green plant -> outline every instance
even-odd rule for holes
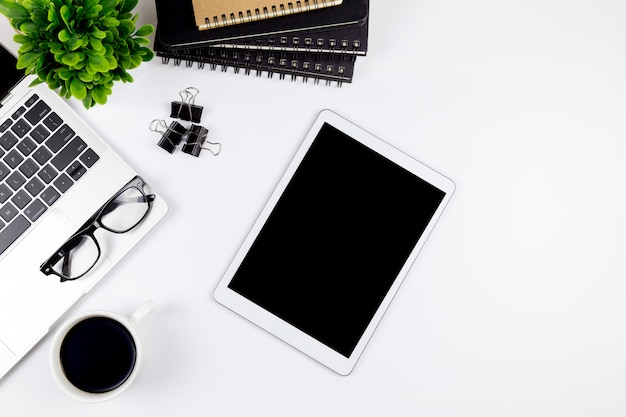
[[[146,37],[154,31],[153,25],[144,25],[135,31],[137,16],[131,13],[139,0],[0,0],[0,12],[9,18],[11,26],[17,31],[13,39],[19,44],[17,67],[37,76],[32,84],[46,83],[52,90],[59,90],[59,94],[67,98],[74,97],[82,101],[86,108],[106,103],[115,81],[132,82],[133,78],[128,71],[151,59],[155,55],[146,45],[150,42]]]

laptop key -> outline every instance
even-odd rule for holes
[[[58,174],[58,173],[51,165],[47,164],[39,171],[38,176],[47,184],[49,184]]]
[[[35,125],[45,117],[51,110],[49,106],[43,101],[39,101],[26,113],[25,117],[31,124]]]
[[[50,132],[46,127],[42,125],[38,125],[30,132],[30,135],[37,143],[41,144],[44,140],[50,136]]]
[[[20,165],[19,169],[22,174],[27,178],[31,178],[37,171],[40,167],[30,158]]]
[[[12,132],[8,131],[3,134],[0,138],[0,146],[2,146],[7,151],[11,149],[18,141],[18,140]]]
[[[31,129],[31,125],[27,123],[25,119],[20,119],[11,127],[11,131],[13,131],[17,136],[21,138],[25,136]]]
[[[11,151],[4,157],[4,160],[9,167],[15,169],[24,159],[15,149]]]
[[[10,202],[9,202],[2,206],[0,210],[0,217],[6,221],[7,222],[11,221],[18,213],[18,209]]]
[[[39,101],[39,97],[37,94],[33,94],[25,103],[26,106],[29,107],[33,105],[38,99]]]
[[[68,125],[64,124],[61,128],[50,137],[46,142],[46,144],[51,151],[55,153],[59,151],[74,135],[74,132]]]
[[[38,199],[36,199],[24,210],[24,214],[32,221],[30,222],[35,222],[48,208]]]
[[[12,125],[13,121],[14,120],[8,119],[7,119],[0,124],[0,133],[4,132]]]
[[[43,124],[51,131],[55,131],[63,122],[63,121],[56,113],[52,112],[48,117],[44,119]]]
[[[86,173],[87,169],[78,161],[73,162],[70,166],[66,171],[74,181],[77,181]]]
[[[73,185],[73,181],[64,173],[63,172],[54,182],[54,184],[58,190],[62,193],[64,193]]]
[[[11,199],[12,203],[19,209],[22,209],[33,199],[22,189]]]
[[[25,189],[34,197],[38,195],[43,189],[45,186],[37,177],[33,177],[25,186]]]
[[[26,179],[17,171],[15,171],[7,178],[6,183],[15,191],[19,189],[26,181]]]
[[[30,138],[26,136],[17,146],[17,147],[24,156],[28,156],[29,155],[35,150],[37,146],[34,141]]]
[[[34,159],[41,165],[42,165],[48,161],[52,156],[52,154],[48,149],[44,147],[41,147],[37,149],[37,150],[33,155],[33,159]]]
[[[60,194],[51,185],[47,188],[41,193],[40,198],[49,206],[50,206],[60,198]]]
[[[11,115],[12,119],[17,119],[22,116],[26,112],[26,108],[22,106],[21,106]]]
[[[0,232],[0,254],[4,252],[13,242],[27,230],[30,224],[26,218],[22,215],[18,215],[13,221],[5,226]]]
[[[81,155],[79,159],[80,159],[87,168],[91,168],[99,158],[99,157],[96,152],[89,148]]]
[[[0,203],[3,203],[7,201],[13,193],[13,191],[5,184],[0,184]]]
[[[57,170],[61,171],[66,167],[79,155],[88,147],[80,137],[76,137],[56,156],[52,159],[51,163]]]
[[[1,161],[0,162],[0,181],[4,179],[9,173],[10,171],[8,167]]]

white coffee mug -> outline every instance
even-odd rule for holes
[[[104,401],[119,395],[129,387],[136,377],[142,361],[142,346],[136,327],[155,309],[155,303],[149,299],[129,317],[108,311],[91,311],[80,314],[66,321],[59,329],[53,339],[50,354],[50,362],[53,378],[62,390],[75,399],[90,402]]]

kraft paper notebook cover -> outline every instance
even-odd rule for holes
[[[159,30],[158,35],[163,46],[168,49],[183,49],[232,42],[241,42],[263,36],[289,36],[308,31],[328,29],[337,29],[343,27],[362,25],[368,17],[369,7],[369,0],[343,0],[341,5],[314,10],[304,13],[297,13],[274,19],[267,19],[241,25],[232,25],[210,30],[199,30],[195,24],[192,4],[192,0],[155,0]]]
[[[272,0],[192,0],[195,19],[198,29],[202,30],[213,29],[225,26],[253,22],[259,20],[281,17],[292,14],[310,11],[341,4],[343,0],[298,0],[294,1]]]

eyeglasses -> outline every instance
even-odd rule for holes
[[[150,211],[155,196],[151,194],[146,195],[143,189],[145,184],[141,178],[136,177],[108,201],[40,267],[41,272],[47,275],[55,275],[59,277],[61,282],[79,279],[89,272],[97,263],[101,255],[100,246],[94,234],[96,230],[100,228],[116,234],[122,234],[130,231],[142,223]]]

